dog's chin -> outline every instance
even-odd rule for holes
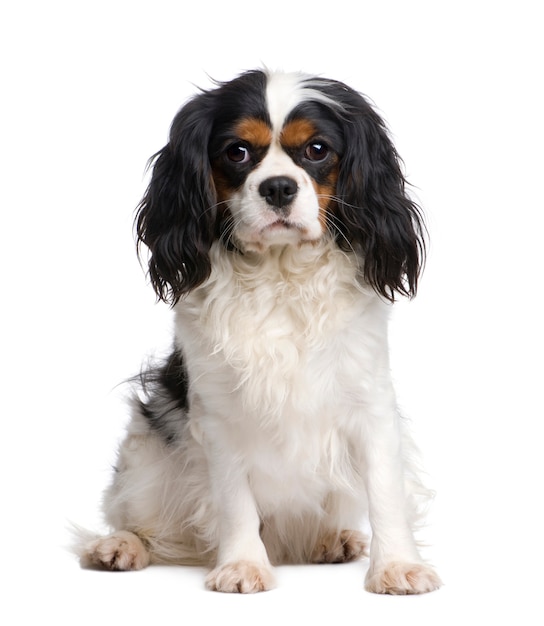
[[[318,223],[309,225],[301,224],[280,218],[264,226],[250,229],[245,229],[241,232],[237,234],[237,239],[242,249],[247,252],[256,252],[263,253],[273,247],[281,247],[292,246],[297,247],[308,243],[313,244],[320,240],[323,235],[322,229]]]

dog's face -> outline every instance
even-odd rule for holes
[[[305,86],[296,75],[276,75],[268,82],[264,95],[262,112],[245,114],[243,96],[234,119],[215,131],[211,139],[210,154],[214,182],[222,216],[223,231],[241,250],[262,252],[272,245],[297,245],[320,240],[326,232],[338,177],[338,166],[343,150],[343,138],[341,126],[327,113],[328,108],[310,100],[311,88]]]
[[[423,226],[417,206],[407,196],[398,157],[379,116],[361,95],[340,82],[303,75],[251,71],[194,97],[179,111],[172,124],[169,142],[154,158],[153,177],[137,212],[137,239],[148,247],[152,255],[149,262],[150,278],[159,297],[173,303],[207,279],[211,269],[209,250],[214,241],[221,241],[227,254],[267,254],[271,247],[313,245],[328,239],[359,258],[363,280],[382,296],[393,301],[395,292],[413,296],[424,252]]]

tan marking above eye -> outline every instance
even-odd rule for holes
[[[271,144],[272,136],[272,132],[269,126],[263,121],[256,118],[247,118],[238,122],[235,127],[234,131],[239,139],[246,142],[251,145],[257,147],[265,147]]]
[[[281,145],[287,148],[293,148],[301,146],[310,141],[316,134],[317,130],[313,123],[306,119],[296,119],[287,123],[282,130],[280,136],[280,141]]]

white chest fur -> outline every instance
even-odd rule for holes
[[[367,352],[373,360],[385,341],[386,306],[378,300],[373,292],[362,287],[358,279],[358,270],[354,259],[331,245],[272,250],[266,257],[228,255],[218,246],[212,249],[212,274],[206,284],[177,306],[176,337],[187,361],[193,392],[197,392],[203,382],[212,372],[230,377],[231,387],[224,390],[229,393],[240,391],[246,408],[268,414],[281,412],[286,403],[300,407],[302,385],[309,383],[312,396],[327,388],[326,381],[341,375],[349,388],[349,380],[368,366],[361,357]]]

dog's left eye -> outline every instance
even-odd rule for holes
[[[226,154],[229,160],[238,163],[247,163],[250,159],[250,153],[248,148],[243,144],[239,143],[235,143],[226,150]]]
[[[329,154],[329,149],[327,145],[321,142],[314,142],[307,145],[305,149],[304,155],[306,159],[310,160],[315,162],[324,160]]]

